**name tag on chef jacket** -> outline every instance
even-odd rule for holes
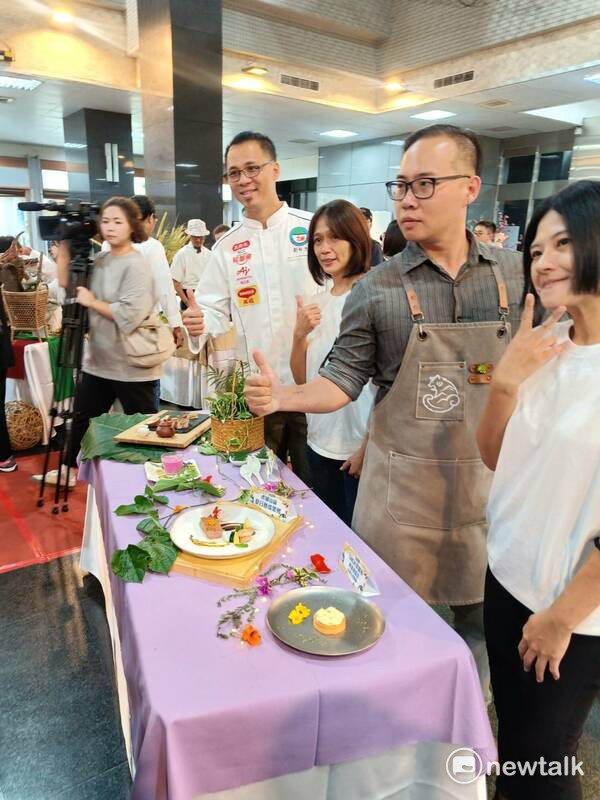
[[[243,308],[249,306],[258,305],[260,302],[260,293],[257,284],[248,284],[250,285],[240,286],[236,290],[236,301],[239,308]]]

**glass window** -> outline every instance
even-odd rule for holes
[[[538,180],[544,181],[568,180],[572,151],[543,153],[540,159],[540,166]]]
[[[502,213],[508,217],[508,226],[519,226],[520,232],[523,233],[525,229],[525,225],[527,216],[528,200],[505,201],[502,208]]]
[[[516,183],[529,183],[532,179],[534,163],[534,154],[525,156],[517,156],[506,159],[505,166],[505,183],[509,184]]]

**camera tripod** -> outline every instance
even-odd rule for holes
[[[87,288],[93,265],[89,239],[76,237],[70,240],[71,258],[69,268],[69,284],[66,301],[63,307],[63,317],[58,350],[57,363],[58,385],[53,386],[53,397],[50,413],[51,426],[45,453],[44,464],[37,504],[38,508],[43,506],[46,483],[52,449],[52,442],[57,426],[57,419],[61,418],[65,427],[66,435],[60,437],[57,479],[54,492],[53,514],[59,514],[59,509],[64,512],[68,511],[69,481],[72,468],[71,456],[76,400],[81,379],[81,371],[85,336],[88,328],[88,318],[87,309],[76,302],[76,289],[80,286]],[[63,400],[63,405],[59,409],[60,382],[64,381],[68,370],[72,370],[74,387],[72,396]],[[62,506],[60,502],[61,488],[63,491]]]

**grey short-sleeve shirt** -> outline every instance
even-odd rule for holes
[[[110,320],[93,310],[89,309],[89,334],[83,367],[84,371],[96,376],[112,380],[137,382],[157,379],[161,374],[161,367],[142,368],[131,365],[126,361],[122,338],[136,329],[154,308],[157,301],[157,295],[152,275],[141,253],[134,251],[121,256],[115,256],[111,252],[101,253],[96,257],[89,287],[96,297],[110,304],[114,320]]]
[[[412,242],[398,255],[368,272],[352,289],[344,307],[339,336],[320,373],[339,387],[354,401],[370,378],[377,387],[376,403],[380,401],[391,387],[400,367],[409,339],[413,323],[401,276],[408,273],[418,296],[426,322],[439,323],[493,321],[499,318],[499,302],[497,284],[490,264],[496,262],[504,277],[509,299],[509,319],[514,333],[519,324],[523,289],[522,253],[479,243],[467,232],[470,244],[468,259],[454,279],[429,259],[419,245]]]

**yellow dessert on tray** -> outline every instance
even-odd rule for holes
[[[325,635],[336,635],[344,632],[346,627],[346,619],[344,613],[334,607],[321,608],[313,615],[313,625],[316,630]]]

